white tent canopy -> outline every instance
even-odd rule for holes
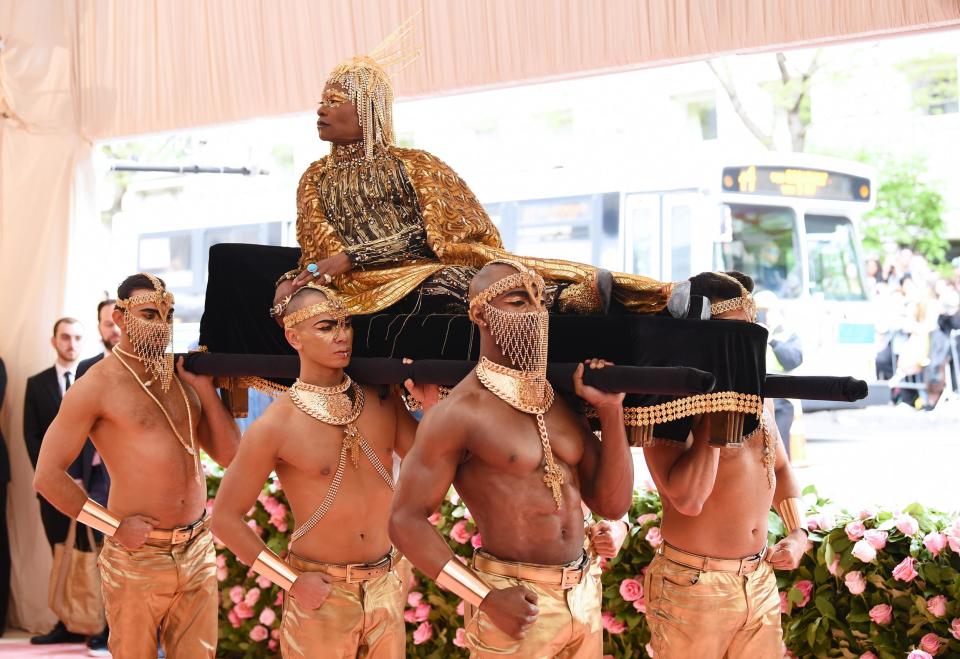
[[[728,53],[794,47],[960,25],[960,2],[949,0],[379,0],[0,0],[0,310],[0,355],[6,362],[10,385],[0,420],[12,463],[9,512],[14,594],[13,622],[34,631],[53,623],[46,605],[46,580],[50,565],[31,482],[32,475],[21,432],[24,380],[50,362],[47,336],[66,296],[83,297],[85,281],[68,281],[68,272],[78,275],[92,255],[76,248],[82,238],[70,230],[76,220],[96,214],[90,161],[91,141],[313,109],[329,70],[343,58],[369,50],[411,16],[422,55],[395,77],[399,96],[420,96],[687,60]]]

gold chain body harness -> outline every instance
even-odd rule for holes
[[[186,392],[179,378],[175,374],[171,377],[177,384],[186,407],[189,436],[189,442],[185,441],[183,437],[177,429],[170,415],[159,400],[150,390],[147,384],[143,382],[131,366],[125,361],[121,355],[140,361],[139,357],[123,350],[117,346],[113,346],[112,351],[118,360],[131,374],[140,386],[161,410],[175,436],[188,455],[192,456],[194,464],[195,478],[198,483],[203,483],[202,470],[192,422],[192,410]]]
[[[540,437],[544,455],[545,467],[544,483],[551,490],[557,509],[561,508],[561,486],[564,482],[563,473],[555,461],[545,423],[544,415],[554,403],[554,391],[550,383],[544,380],[534,372],[516,370],[491,361],[482,356],[475,370],[477,377],[486,389],[518,411],[534,415]]]
[[[313,514],[291,534],[291,544],[313,529],[328,512],[338,494],[344,474],[348,454],[355,470],[359,465],[359,451],[363,451],[368,460],[391,490],[396,489],[391,475],[355,424],[363,409],[364,399],[363,389],[344,374],[343,382],[332,387],[322,387],[305,383],[298,379],[290,388],[289,396],[296,407],[313,418],[329,425],[345,427],[340,451],[338,466],[325,498]],[[354,395],[352,402],[347,391],[352,389]]]

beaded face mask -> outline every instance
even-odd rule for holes
[[[160,382],[161,387],[165,392],[169,389],[173,374],[172,329],[172,313],[175,297],[165,289],[159,279],[148,273],[141,273],[149,279],[155,288],[152,292],[135,295],[125,299],[118,299],[115,306],[123,312],[125,331],[138,358],[152,377]],[[147,320],[134,314],[134,309],[143,305],[150,305],[158,310],[158,317],[153,320]]]
[[[322,314],[330,314],[333,318],[339,331],[344,331],[349,327],[348,322],[349,317],[344,306],[335,292],[330,288],[309,282],[287,299],[284,308],[288,306],[290,301],[304,290],[314,290],[324,294],[326,300],[300,309],[284,317],[283,322],[286,329],[292,328],[299,323]]]
[[[544,282],[539,274],[512,260],[496,260],[491,263],[502,263],[517,269],[517,273],[498,280],[476,295],[470,302],[470,316],[475,319],[477,309],[482,307],[495,343],[518,370],[545,376],[547,361],[549,315],[543,304]],[[537,310],[525,312],[512,312],[499,309],[490,304],[491,300],[507,292],[522,287],[537,306]]]

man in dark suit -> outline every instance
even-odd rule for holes
[[[23,419],[26,447],[33,466],[36,467],[42,441],[47,429],[58,413],[63,395],[75,380],[83,336],[83,326],[74,318],[61,318],[55,322],[51,343],[58,356],[53,366],[29,378],[27,382]],[[50,547],[65,541],[70,520],[39,495],[41,518]],[[83,641],[84,637],[70,632],[59,621],[51,632],[31,638],[31,643],[41,645]],[[79,480],[82,476],[82,466],[79,459],[70,469],[71,476]]]
[[[0,637],[4,633],[10,595],[10,558],[8,530],[6,521],[7,497],[8,484],[11,478],[10,467],[7,448],[2,432],[0,432]],[[0,410],[2,408],[7,382],[5,366],[2,359],[0,359]]]

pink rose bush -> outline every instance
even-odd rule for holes
[[[852,515],[817,498],[815,491],[804,492],[813,529],[809,532],[808,549],[796,571],[777,573],[787,656],[853,656],[870,659],[886,656],[922,658],[960,656],[960,607],[954,585],[960,570],[960,520],[914,505],[896,513],[880,509],[855,510]],[[660,500],[655,491],[637,491],[629,516],[632,525],[619,555],[605,562],[603,576],[603,654],[614,657],[651,657],[644,575],[662,541]],[[216,565],[221,607],[219,651],[225,656],[257,659],[277,656],[283,591],[251,571],[218,543]],[[422,659],[433,657],[467,658],[465,603],[416,572],[406,598],[407,655]],[[284,494],[275,484],[269,484],[249,513],[249,522],[273,551],[284,556],[293,521]],[[462,502],[451,495],[429,519],[456,556],[466,561],[482,543],[478,528]],[[770,513],[768,543],[772,545],[783,536],[783,523],[775,513]],[[208,500],[215,496],[221,470],[209,468]]]

